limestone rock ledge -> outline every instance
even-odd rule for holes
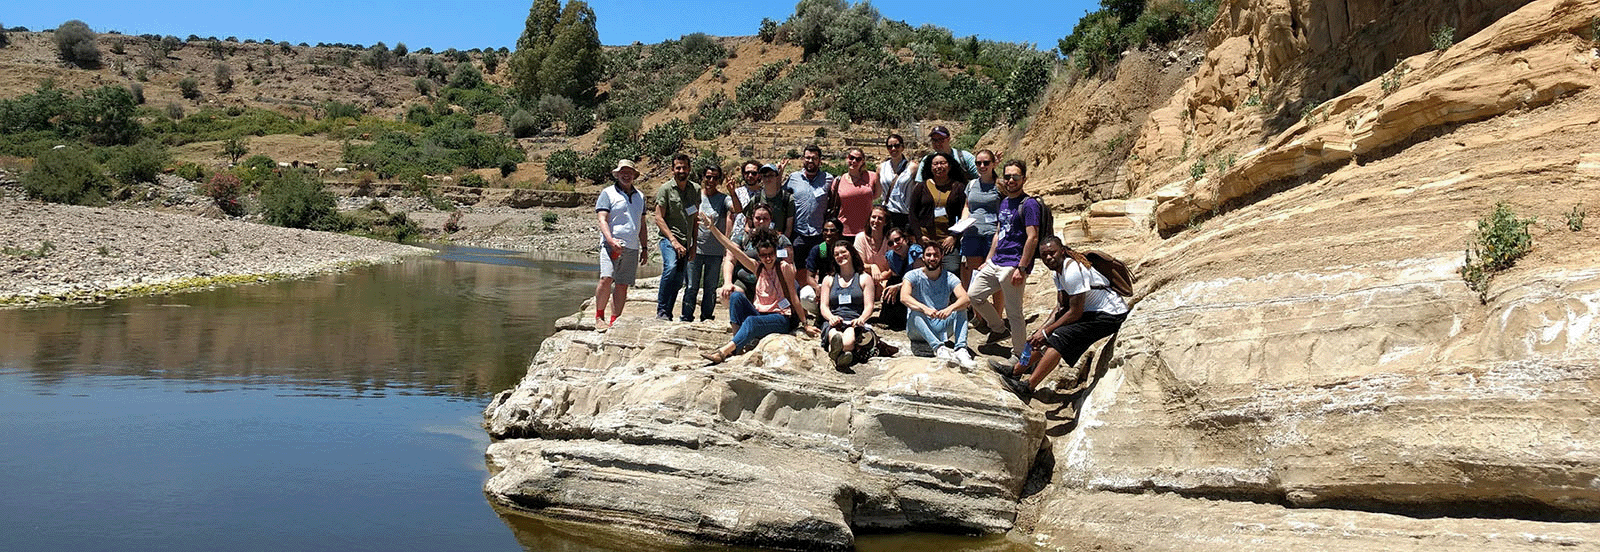
[[[522,383],[496,397],[486,410],[484,426],[497,441],[488,450],[489,463],[498,471],[484,486],[492,501],[515,512],[579,521],[601,522],[686,540],[792,549],[850,549],[856,529],[1003,532],[1013,527],[1020,493],[1044,437],[1045,419],[1001,387],[996,375],[983,368],[969,371],[941,360],[910,357],[875,359],[849,373],[836,372],[814,340],[782,335],[765,338],[752,352],[709,367],[697,352],[727,340],[726,322],[672,323],[626,317],[607,333],[566,329],[545,341]]]

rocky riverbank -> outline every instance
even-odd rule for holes
[[[339,234],[290,229],[234,220],[222,220],[143,209],[111,207],[97,208],[43,203],[6,196],[0,200],[0,306],[27,306],[52,303],[96,301],[119,296],[166,293],[188,289],[297,277],[341,269],[355,265],[391,262],[406,256],[429,254],[428,249]]]

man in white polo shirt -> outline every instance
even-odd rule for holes
[[[633,184],[640,174],[631,160],[621,159],[612,173],[616,183],[601,190],[595,205],[602,241],[600,252],[600,279],[596,291],[595,306],[596,310],[595,329],[602,331],[608,329],[620,315],[626,302],[627,290],[635,281],[638,267],[648,261],[648,250],[643,247],[647,239],[647,228],[643,221],[646,200]],[[604,318],[608,302],[612,306],[610,319]]]
[[[1026,400],[1032,397],[1034,390],[1061,363],[1071,367],[1093,343],[1118,331],[1128,315],[1129,308],[1121,296],[1114,292],[1108,279],[1097,270],[1080,254],[1063,245],[1058,237],[1051,235],[1044,238],[1039,253],[1045,265],[1055,271],[1058,306],[1049,318],[1047,324],[1029,336],[1028,343],[1038,354],[1038,365],[1025,381],[1020,379],[1027,367],[1019,364],[1011,375],[1002,379],[1008,388]]]

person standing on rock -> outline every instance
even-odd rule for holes
[[[968,181],[964,190],[965,202],[961,219],[972,219],[972,223],[963,230],[960,245],[962,258],[961,277],[964,286],[970,286],[973,272],[985,263],[996,235],[997,215],[1002,194],[999,189],[996,156],[991,150],[983,150],[975,154],[978,173]],[[973,322],[981,322],[981,318]]]
[[[693,322],[697,297],[700,305],[700,321],[712,320],[716,303],[715,296],[719,284],[724,252],[721,244],[712,239],[704,227],[697,229],[695,255],[689,260],[680,321]],[[724,233],[728,233],[728,215],[735,201],[718,190],[723,177],[721,168],[715,165],[708,165],[704,169],[700,183],[702,198],[698,211],[707,214]]]
[[[648,261],[648,250],[643,248],[647,241],[647,227],[644,223],[645,198],[633,185],[639,174],[632,161],[622,158],[612,172],[616,183],[601,190],[595,205],[602,242],[600,258],[600,277],[595,299],[596,316],[595,328],[602,331],[613,325],[624,309],[628,288],[634,284],[638,267]],[[610,319],[605,319],[607,303],[612,307]]]
[[[1126,319],[1129,309],[1122,297],[1112,290],[1110,281],[1093,267],[1088,258],[1064,245],[1058,237],[1048,234],[1040,247],[1040,255],[1046,266],[1056,272],[1055,280],[1058,304],[1047,324],[1028,337],[1028,342],[1034,351],[1040,351],[1038,364],[1025,381],[1021,379],[1028,367],[1018,363],[1003,381],[1008,388],[1027,400],[1051,372],[1062,363],[1072,367],[1091,344],[1117,332]]]
[[[662,185],[656,195],[656,209],[654,218],[660,237],[658,243],[662,257],[662,272],[658,286],[657,320],[672,320],[672,312],[687,272],[687,265],[695,255],[694,245],[698,226],[692,222],[699,211],[701,195],[697,186],[689,180],[692,163],[687,155],[680,154],[672,159],[672,180]]]
[[[921,167],[917,182],[923,182],[933,177],[932,167],[930,162],[935,154],[943,153],[951,157],[954,162],[959,164],[964,174],[969,176],[977,174],[978,170],[975,161],[975,156],[969,151],[952,148],[950,131],[945,126],[934,126],[929,133],[929,139],[934,151],[923,157],[919,164]]]
[[[814,248],[823,242],[821,231],[830,206],[829,198],[832,194],[833,175],[821,170],[821,149],[815,145],[807,145],[802,156],[802,170],[791,173],[785,182],[785,188],[791,193],[795,208],[793,213],[795,220],[792,239],[800,259],[807,259]],[[802,265],[800,269],[801,281],[810,281],[808,272]]]
[[[761,184],[761,192],[753,195],[746,208],[758,205],[765,205],[769,207],[774,229],[786,238],[793,240],[795,220],[794,212],[795,204],[791,193],[782,186],[780,165],[767,164],[758,168],[758,177]],[[748,225],[745,230],[752,229]]]
[[[866,169],[866,156],[860,148],[851,147],[846,152],[847,171],[833,182],[834,198],[837,202],[838,219],[844,223],[843,234],[846,239],[853,241],[856,235],[865,231],[875,198],[882,195],[877,174]]]
[[[966,310],[969,305],[969,299],[957,276],[945,268],[945,252],[935,241],[924,240],[922,255],[923,267],[906,274],[901,291],[901,300],[908,310],[907,331],[913,341],[921,341],[934,349],[933,356],[969,367],[974,364],[974,356],[967,346]]]
[[[730,182],[730,190],[728,194],[731,200],[730,209],[733,214],[732,224],[728,227],[728,234],[732,240],[738,241],[745,234],[747,221],[746,209],[752,205],[752,200],[762,192],[762,183],[759,175],[760,163],[752,159],[744,162],[741,167],[742,185],[735,185]]]
[[[793,283],[796,273],[793,263],[778,260],[778,234],[769,228],[757,228],[748,235],[757,253],[755,260],[748,256],[736,245],[706,220],[713,238],[724,246],[729,258],[757,275],[752,297],[737,291],[731,293],[729,301],[730,320],[737,326],[735,334],[728,343],[716,349],[702,352],[701,356],[714,363],[720,363],[740,350],[752,347],[767,335],[792,331],[797,327],[803,327],[813,337],[820,335],[820,331],[806,323],[807,313],[800,304],[798,294]]]
[[[961,234],[950,230],[959,220],[965,204],[965,185],[971,179],[949,154],[934,153],[929,162],[932,177],[912,191],[910,231],[921,240],[931,240],[932,246],[941,248],[944,253],[945,270],[955,273],[959,272],[960,253],[959,247]]]
[[[1022,311],[1022,301],[1027,275],[1033,267],[1033,255],[1041,235],[1042,207],[1037,198],[1027,196],[1023,191],[1026,178],[1026,164],[1020,160],[1011,160],[1005,165],[999,191],[1004,197],[997,202],[995,232],[984,255],[986,259],[973,275],[968,292],[976,311],[992,330],[994,340],[1009,334],[1012,343],[1011,352],[1012,360],[1006,366],[1015,364],[1022,353],[1025,328]],[[1004,322],[990,299],[991,295],[1006,301]],[[978,157],[982,161],[984,152]]]
[[[914,186],[922,181],[918,177],[920,165],[917,161],[911,160],[904,155],[905,147],[904,139],[898,134],[890,134],[884,142],[889,156],[878,166],[878,175],[880,186],[884,191],[883,203],[889,211],[889,227],[906,228],[909,222],[909,193]]]

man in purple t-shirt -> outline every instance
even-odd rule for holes
[[[1037,198],[1028,197],[1023,192],[1026,175],[1026,164],[1020,160],[1011,160],[1005,164],[998,188],[1002,195],[996,222],[996,232],[985,262],[980,269],[972,274],[968,294],[976,311],[991,328],[998,328],[990,335],[994,339],[1010,334],[1012,344],[1012,364],[1020,356],[1025,340],[1022,304],[1023,292],[1026,276],[1033,266],[1033,253],[1042,234],[1040,230],[1041,208]],[[998,290],[1002,291],[1006,302],[1007,324],[1002,327],[999,314],[989,298]]]

